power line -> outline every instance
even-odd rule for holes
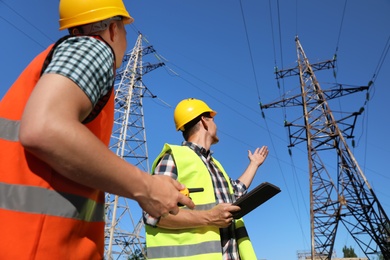
[[[335,53],[335,57],[337,57],[338,47],[339,49],[339,44],[341,36],[342,29],[344,21],[345,14],[346,10],[347,2],[349,0],[346,0],[344,6],[342,16],[341,22],[338,35],[337,40]]]
[[[0,16],[0,19],[4,20],[6,22],[11,26],[26,36],[31,40],[43,48],[45,48],[48,46],[44,46],[37,41],[33,38],[27,34],[23,31],[21,30],[12,23],[3,17]]]
[[[1,2],[16,14],[23,20],[27,23],[29,24],[38,31],[44,36],[52,42],[54,41],[53,39],[37,27],[34,24],[27,20],[24,16],[20,14],[14,9],[12,7],[2,0],[0,0],[0,2]],[[17,27],[12,24],[14,28],[15,27],[16,28]],[[23,31],[19,29],[17,29],[20,31]],[[27,34],[23,32],[26,36]],[[30,39],[32,38],[30,37],[29,37]],[[34,41],[36,42],[35,39]]]
[[[283,179],[292,208],[295,215],[298,221],[298,224],[305,242],[307,244],[308,244],[306,239],[304,230],[302,224],[302,220],[299,214],[299,211],[296,206],[294,202],[292,197],[292,193],[289,188],[290,186],[287,181],[281,164],[281,160],[278,155],[278,153],[275,153],[276,160]],[[281,57],[282,68],[284,67],[283,62],[282,40],[281,25],[280,13],[279,0],[277,2],[277,21],[278,25],[279,45]],[[273,18],[273,14],[271,6],[271,1],[269,1],[269,9],[271,24],[272,39],[274,56],[274,63],[275,71],[278,70],[276,60],[276,47],[274,33]],[[272,133],[268,124],[268,120],[262,110],[262,115],[264,119],[271,143],[272,148],[275,152],[277,150],[274,142],[272,137]],[[297,175],[296,167],[290,153],[290,164],[292,165],[292,169],[295,177],[294,180],[298,180]],[[302,197],[303,196],[301,186],[295,182],[295,186],[298,186]],[[282,96],[280,88],[279,81],[277,83],[278,85],[279,95]],[[286,108],[283,108],[284,116],[286,119]],[[283,85],[283,92],[284,90],[284,83]],[[288,137],[288,134],[286,129],[286,133]],[[297,200],[298,202],[301,200]],[[295,193],[298,194],[298,192]]]
[[[380,57],[376,68],[375,69],[374,73],[371,80],[369,84],[373,84],[378,76],[384,62],[389,51],[390,47],[390,34],[386,42],[384,48]]]
[[[247,27],[244,13],[242,3],[242,1],[240,0],[240,5],[241,13],[244,25],[244,27],[248,48],[250,55],[251,64],[254,78],[257,92],[257,94],[260,101],[260,97],[258,83],[255,71],[254,61],[253,60],[253,56],[249,39]]]

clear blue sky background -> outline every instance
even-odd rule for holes
[[[151,160],[157,155],[165,142],[180,143],[182,139],[180,134],[175,131],[173,121],[173,109],[180,100],[190,97],[202,99],[218,112],[216,119],[219,131],[220,143],[213,147],[214,154],[233,178],[237,178],[248,164],[247,151],[266,144],[270,150],[269,156],[255,178],[251,188],[265,180],[280,186],[283,192],[244,218],[259,259],[276,260],[297,259],[297,251],[310,249],[308,166],[305,144],[292,148],[292,157],[289,157],[287,133],[283,125],[284,118],[291,121],[299,117],[302,109],[265,109],[266,119],[262,118],[258,101],[266,104],[280,99],[282,93],[297,94],[299,82],[297,77],[291,77],[282,82],[279,90],[273,73],[275,65],[281,69],[295,67],[297,58],[294,37],[298,35],[307,56],[312,63],[330,59],[337,53],[337,80],[333,76],[333,71],[320,71],[316,75],[323,89],[331,88],[330,83],[337,82],[352,86],[365,85],[376,75],[364,113],[357,122],[355,133],[356,147],[352,149],[358,162],[388,215],[390,211],[389,172],[387,163],[390,157],[389,124],[388,106],[390,58],[386,57],[382,62],[381,57],[390,34],[390,0],[369,1],[357,0],[348,2],[343,16],[345,2],[333,0],[325,1],[260,1],[206,0],[124,1],[135,21],[133,25],[128,26],[128,49],[131,50],[140,31],[157,51],[157,55],[149,55],[143,59],[154,63],[160,62],[157,57],[164,57],[166,65],[144,76],[143,82],[158,99],[144,99],[144,107],[148,149]],[[0,28],[2,35],[0,46],[0,98],[33,57],[66,32],[58,31],[58,1],[43,1],[0,0]],[[332,102],[332,111],[357,112],[365,103],[365,93],[359,93]],[[342,229],[338,232],[335,249],[338,257],[342,257],[343,245],[352,246],[359,256],[363,256],[354,240]],[[333,159],[327,163],[330,171],[334,171],[337,162]],[[137,217],[139,210],[135,204],[132,210]]]

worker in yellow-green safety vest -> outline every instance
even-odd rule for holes
[[[248,150],[249,164],[245,171],[237,180],[233,180],[229,177],[220,163],[212,156],[211,145],[216,144],[219,140],[217,136],[217,127],[214,121],[216,113],[204,102],[198,99],[190,98],[181,101],[176,107],[174,113],[174,119],[177,130],[181,130],[185,141],[180,145],[165,144],[160,154],[155,160],[152,167],[152,175],[167,175],[191,188],[203,188],[202,192],[190,193],[191,197],[196,206],[194,211],[182,206],[177,215],[164,215],[160,218],[155,218],[144,212],[143,216],[146,230],[146,242],[148,259],[184,259],[188,260],[203,259],[219,259],[248,260],[257,259],[242,219],[233,219],[232,213],[241,209],[232,204],[235,200],[246,193],[259,167],[264,161],[268,154],[268,148],[264,146],[256,149],[253,153]]]

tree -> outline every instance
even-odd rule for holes
[[[345,258],[348,257],[357,257],[357,255],[355,253],[353,248],[352,247],[351,245],[348,249],[347,246],[344,246],[342,250],[344,255],[343,257]]]

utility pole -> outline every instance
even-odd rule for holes
[[[147,63],[146,66],[143,62],[143,56],[155,52],[152,46],[143,48],[143,35],[139,34],[135,45],[131,53],[125,55],[123,60],[122,67],[117,70],[115,85],[115,112],[114,125],[111,139],[110,148],[116,155],[143,170],[149,173],[149,166],[143,108],[143,97],[154,97],[145,86],[142,81],[143,75],[159,67],[164,65],[164,63],[153,64]],[[131,211],[130,204],[135,202],[129,199],[106,193],[106,201],[105,254],[105,259],[109,260],[114,259],[126,259],[130,256],[139,255],[145,256],[144,248],[145,244],[145,239],[140,234],[143,227],[142,215],[137,218],[135,222]]]
[[[367,257],[371,260],[379,254],[383,255],[384,259],[390,259],[390,222],[386,214],[346,142],[346,138],[352,138],[356,120],[363,110],[351,114],[341,119],[335,119],[327,100],[362,91],[367,91],[370,86],[364,86],[353,88],[346,88],[339,84],[335,88],[328,90],[322,90],[314,71],[335,68],[335,59],[314,64],[310,64],[297,36],[295,40],[298,59],[298,67],[291,69],[276,71],[277,80],[287,76],[299,76],[301,94],[266,105],[261,105],[261,109],[294,106],[301,106],[303,110],[303,116],[291,122],[286,121],[285,125],[288,129],[290,141],[289,148],[305,141],[308,156],[310,191],[310,219],[311,241],[311,260],[332,259],[336,234],[340,223],[345,227]],[[324,162],[325,155],[332,155],[337,158],[336,173],[329,171]],[[331,178],[336,175],[336,182]]]

